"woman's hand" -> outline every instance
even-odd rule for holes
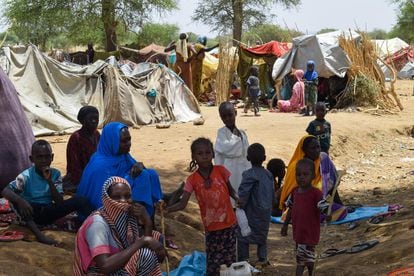
[[[152,239],[152,240],[148,242],[148,248],[156,253],[157,257],[159,262],[162,263],[166,256],[166,251],[162,244],[158,241],[154,239]]]
[[[149,222],[151,222],[151,219],[148,214],[146,210],[145,206],[142,205],[136,202],[134,202],[131,206],[129,211],[130,215],[134,217],[141,223],[145,225]]]
[[[130,176],[133,178],[134,178],[140,175],[141,173],[145,168],[145,167],[142,162],[136,162],[132,167],[130,172]]]

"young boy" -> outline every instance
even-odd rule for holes
[[[32,146],[30,160],[34,165],[27,169],[17,176],[16,180],[12,182],[3,190],[2,195],[13,203],[19,216],[24,220],[29,228],[34,234],[39,242],[47,244],[56,244],[56,241],[43,235],[36,224],[45,225],[52,223],[56,220],[74,211],[79,211],[81,215],[86,217],[93,211],[86,199],[81,197],[72,197],[71,199],[63,200],[62,193],[62,181],[60,172],[56,169],[50,167],[52,161],[54,156],[50,144],[44,140],[39,140],[34,142]]]
[[[250,75],[246,82],[247,86],[246,89],[248,96],[248,101],[247,101],[244,109],[244,113],[247,113],[251,103],[253,103],[254,109],[254,115],[257,116],[261,116],[257,113],[259,112],[259,106],[258,99],[261,94],[260,87],[259,88],[258,68],[254,66],[252,66],[250,70]]]
[[[247,159],[247,150],[249,145],[246,133],[242,130],[237,128],[235,124],[236,115],[236,111],[232,103],[228,102],[222,102],[219,107],[219,114],[225,126],[219,129],[217,135],[214,148],[215,148],[215,155],[214,160],[215,165],[222,165],[231,172],[230,182],[234,190],[237,191],[240,185],[242,178],[242,173],[251,167],[250,163]],[[233,207],[235,207],[235,202],[232,200]]]
[[[269,160],[266,167],[266,169],[272,173],[274,181],[275,198],[272,212],[272,216],[279,216],[282,214],[282,210],[279,209],[279,202],[281,191],[281,186],[286,173],[286,166],[283,160],[281,159],[276,158]]]
[[[320,235],[320,210],[325,206],[322,192],[318,189],[312,186],[312,181],[315,176],[315,171],[314,162],[309,159],[305,158],[298,161],[296,167],[296,179],[298,186],[293,190],[286,203],[289,208],[286,219],[281,230],[281,236],[287,236],[288,226],[291,219],[293,228],[293,238],[296,243],[296,260],[297,264],[296,271],[296,275],[302,275],[306,265],[309,275],[313,275],[313,271],[315,259],[315,248],[319,241]]]
[[[331,127],[330,123],[326,120],[325,121],[326,109],[325,104],[322,102],[318,102],[315,109],[316,111],[316,119],[310,122],[306,130],[307,133],[309,134],[317,137],[320,143],[321,149],[321,151],[326,153],[329,154],[330,145],[331,137]]]
[[[315,69],[315,63],[312,59],[307,62],[307,70],[305,74],[304,73],[305,89],[305,103],[306,109],[305,116],[310,116],[310,112],[312,111],[312,114],[315,114],[315,105],[317,101],[318,94],[317,90],[318,86],[318,74]]]
[[[267,240],[274,197],[274,187],[272,174],[261,165],[266,158],[264,147],[260,144],[256,143],[251,145],[248,149],[247,159],[251,162],[252,168],[244,172],[241,184],[238,190],[239,200],[239,207],[245,210],[248,222],[253,233],[245,237],[238,235],[238,261],[244,261],[249,259],[249,244],[257,244],[257,253],[258,261],[257,266],[263,266],[268,265],[267,252]]]

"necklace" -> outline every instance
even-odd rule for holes
[[[199,175],[203,178],[204,182],[205,189],[206,187],[207,189],[211,187],[211,185],[210,176],[213,170],[213,166],[210,166],[208,171],[207,176],[204,176],[201,170],[200,169],[199,167],[198,171]]]

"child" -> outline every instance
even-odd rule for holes
[[[275,199],[275,200],[272,212],[272,216],[280,216],[283,212],[278,208],[281,191],[281,186],[286,173],[286,166],[283,160],[275,158],[276,159],[271,159],[267,164],[267,170],[271,172],[273,176],[274,181]]]
[[[315,70],[315,63],[312,59],[307,62],[307,70],[304,76],[305,84],[305,103],[306,109],[305,116],[310,116],[310,111],[312,111],[312,114],[315,114],[315,105],[317,101],[317,94],[318,78],[318,74]]]
[[[214,156],[213,146],[210,140],[205,138],[199,138],[192,142],[191,148],[192,160],[190,164],[190,168],[193,172],[187,179],[184,188],[183,196],[179,202],[171,206],[166,208],[166,212],[173,212],[181,210],[185,208],[193,191],[199,204],[201,217],[205,228],[205,237],[207,260],[207,271],[206,275],[218,275],[220,270],[220,265],[225,264],[229,267],[236,259],[236,217],[230,201],[230,196],[237,202],[238,198],[229,181],[230,172],[225,167],[217,165],[213,165],[212,160]]]
[[[50,167],[53,157],[52,149],[49,143],[44,140],[39,140],[34,142],[32,146],[30,160],[34,165],[17,176],[16,180],[12,182],[3,190],[2,195],[13,203],[19,216],[24,220],[29,228],[34,234],[39,242],[47,244],[56,244],[56,241],[43,235],[36,224],[46,225],[52,223],[56,220],[63,217],[72,212],[79,211],[85,218],[93,211],[86,199],[82,197],[73,197],[63,201],[62,192],[62,181],[60,173],[58,170]]]
[[[261,116],[258,114],[259,110],[259,106],[258,99],[261,94],[260,87],[259,88],[258,68],[254,66],[253,65],[250,69],[250,75],[247,81],[246,82],[247,86],[246,89],[248,96],[248,101],[247,101],[244,109],[244,113],[247,113],[250,106],[253,101],[254,109],[254,115],[257,116]]]
[[[229,102],[222,102],[219,107],[219,114],[225,126],[218,130],[215,146],[215,165],[222,165],[231,172],[230,182],[234,190],[237,192],[241,182],[243,172],[251,167],[251,165],[247,159],[247,150],[249,145],[246,133],[242,130],[237,128],[235,124],[236,111],[233,105]],[[235,207],[234,201],[232,201],[233,207]]]
[[[298,186],[292,192],[287,201],[289,209],[284,223],[281,230],[281,236],[287,236],[288,225],[292,217],[293,234],[293,238],[296,243],[296,260],[297,264],[296,271],[296,275],[302,275],[306,265],[309,275],[313,275],[313,271],[315,259],[315,246],[318,244],[320,236],[320,209],[327,206],[324,204],[323,195],[320,190],[312,186],[312,181],[315,176],[315,171],[314,162],[309,159],[305,158],[298,161],[296,167],[296,179]]]
[[[247,159],[252,163],[252,168],[244,172],[242,182],[238,190],[239,200],[239,207],[245,210],[248,222],[253,233],[245,237],[238,235],[238,261],[244,261],[249,259],[249,244],[257,244],[257,253],[258,261],[257,265],[268,265],[267,252],[267,240],[274,196],[273,175],[261,165],[266,158],[264,148],[261,144],[255,143],[248,148],[248,152]]]
[[[317,137],[320,143],[321,151],[326,153],[329,154],[330,145],[331,137],[331,126],[329,122],[325,120],[326,110],[325,104],[322,102],[318,102],[315,109],[316,111],[316,119],[309,123],[308,128],[307,126],[306,132],[309,134]]]

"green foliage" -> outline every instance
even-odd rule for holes
[[[281,42],[290,42],[293,38],[303,34],[295,30],[291,30],[285,29],[277,25],[269,24],[263,24],[251,28],[243,34],[242,39],[243,42],[249,45],[253,44],[257,41],[264,43],[274,40]]]
[[[396,1],[399,3],[400,7],[397,23],[392,30],[389,35],[391,37],[395,37],[395,36],[399,37],[409,43],[414,43],[414,1],[410,0],[404,1]]]
[[[379,29],[373,29],[372,31],[367,33],[368,36],[372,39],[386,39],[388,38],[388,34],[385,30]]]
[[[316,33],[318,34],[322,34],[332,32],[337,31],[337,29],[331,28],[324,28],[320,30]]]
[[[165,46],[172,41],[178,39],[179,33],[179,27],[174,24],[164,24],[152,23],[148,23],[143,25],[137,35],[137,39],[139,48],[144,47],[152,43]]]
[[[18,36],[15,34],[11,32],[3,32],[1,33],[0,34],[0,43],[4,41],[4,44],[2,46],[10,45],[14,45],[19,43],[20,40]],[[5,37],[6,36],[7,36],[5,40],[4,40]]]

